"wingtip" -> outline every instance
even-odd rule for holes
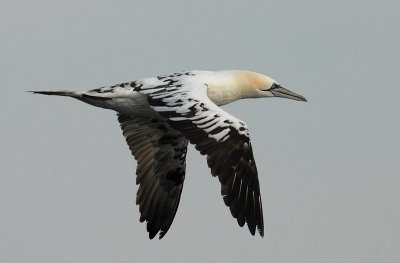
[[[156,237],[157,232],[153,233],[155,232],[149,232],[149,238],[150,240],[154,239],[155,235]]]
[[[264,229],[259,227],[257,227],[258,231],[259,234],[261,238],[264,238]]]
[[[160,240],[164,237],[167,232],[167,231],[161,229],[159,233],[159,240]]]
[[[158,231],[159,230],[155,231],[149,231],[149,239],[152,240],[157,236],[158,233],[158,239],[160,240],[165,236],[166,232],[161,231],[163,230]]]

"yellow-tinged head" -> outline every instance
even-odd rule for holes
[[[241,70],[232,70],[228,71],[218,71],[215,76],[208,84],[208,95],[211,100],[218,105],[226,104],[243,98],[281,97],[301,101],[307,101],[304,97],[288,90],[279,85],[275,80],[265,75],[254,72]]]

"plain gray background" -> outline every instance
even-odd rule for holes
[[[400,21],[398,1],[196,1],[3,1],[0,8],[1,135],[0,230],[0,262],[359,262],[400,262],[400,139],[400,92],[398,81],[400,66]],[[261,184],[265,224],[265,238],[251,236],[246,228],[241,229],[223,203],[218,180],[211,176],[205,160],[193,147],[189,148],[187,175],[180,205],[172,227],[163,240],[148,240],[145,224],[140,224],[138,208],[134,203],[137,188],[134,173],[136,164],[129,152],[113,112],[92,107],[71,99],[27,94],[26,90],[85,90],[111,84],[189,69],[219,70],[224,69],[245,69],[257,71],[273,77],[286,87],[307,97],[308,103],[279,99],[243,100],[223,108],[247,123],[250,128]]]

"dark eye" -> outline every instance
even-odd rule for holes
[[[279,84],[275,83],[274,82],[269,90],[273,90],[281,87]]]

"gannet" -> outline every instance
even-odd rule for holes
[[[160,239],[167,233],[175,216],[179,203],[185,176],[187,146],[190,142],[203,155],[207,155],[207,162],[213,176],[217,176],[221,184],[221,192],[225,205],[229,207],[232,215],[241,227],[247,224],[251,234],[255,235],[256,228],[261,236],[264,236],[263,214],[258,175],[247,125],[242,121],[223,110],[220,106],[245,98],[281,97],[301,101],[307,101],[304,97],[286,89],[270,77],[255,72],[240,70],[210,71],[194,70],[142,79],[80,92],[76,91],[30,91],[36,94],[66,96],[74,98],[94,106],[116,111],[123,134],[132,154],[137,161],[136,182],[139,186],[136,199],[141,214],[140,222],[146,221],[149,238],[153,239],[158,233]]]

